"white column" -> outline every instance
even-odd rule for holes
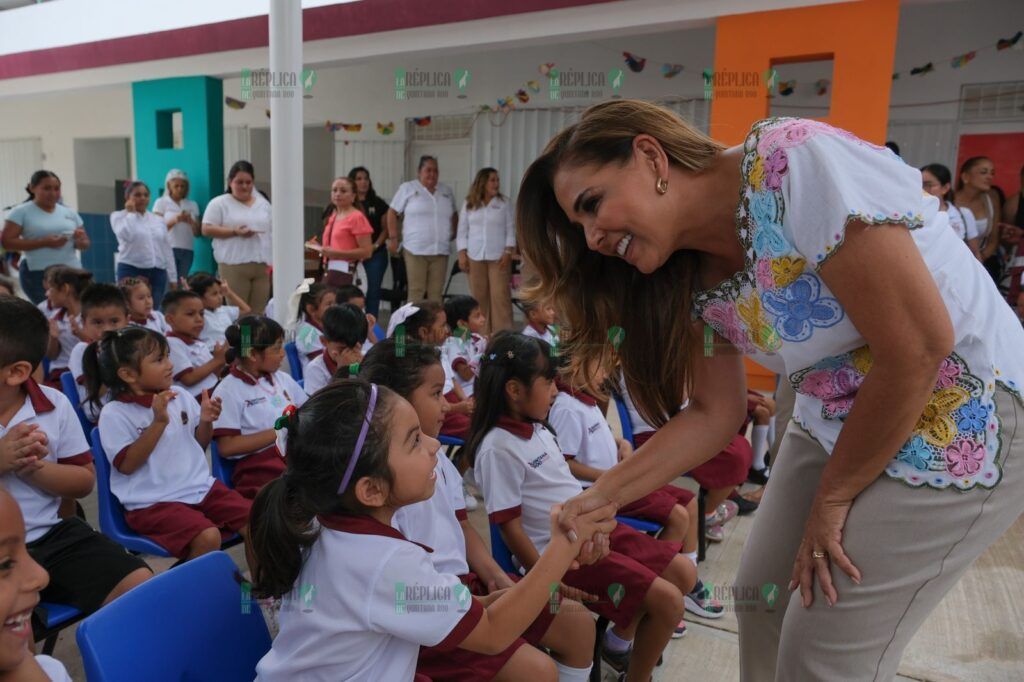
[[[304,187],[303,166],[303,89],[299,81],[302,70],[302,12],[300,0],[270,0],[269,37],[270,69],[274,78],[285,78],[295,86],[278,88],[270,103],[271,158],[272,248],[274,310],[277,321],[284,325],[288,298],[303,278],[304,233],[303,228]]]

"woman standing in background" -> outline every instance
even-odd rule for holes
[[[194,237],[200,235],[199,208],[195,201],[187,198],[190,189],[187,175],[179,169],[172,169],[166,174],[164,194],[158,198],[154,204],[152,212],[163,219],[170,233],[171,242],[177,274],[181,277],[187,277],[190,273],[194,255]]]
[[[355,206],[365,215],[373,230],[371,237],[373,251],[371,257],[363,261],[367,276],[366,291],[366,312],[374,316],[378,315],[383,278],[388,266],[389,257],[386,247],[387,232],[384,222],[389,206],[375,191],[369,172],[365,167],[359,166],[350,170],[348,176],[355,186],[356,197]]]
[[[483,168],[477,173],[460,213],[456,238],[460,270],[468,274],[471,293],[478,302],[487,319],[486,334],[512,328],[512,312],[510,286],[511,260],[516,244],[512,206],[505,196],[500,193],[500,178],[495,168]]]
[[[142,181],[127,183],[125,190],[125,209],[111,213],[110,223],[118,242],[118,259],[115,278],[119,281],[125,278],[143,278],[148,281],[152,294],[154,307],[159,309],[168,284],[177,283],[177,274],[170,236],[162,219],[147,210],[150,199],[150,191]]]

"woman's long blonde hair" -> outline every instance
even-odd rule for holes
[[[499,173],[496,169],[491,167],[485,167],[478,171],[470,188],[467,194],[466,201],[468,210],[475,210],[487,206],[486,191],[486,186],[491,175]],[[499,192],[497,198],[505,199],[504,195]]]
[[[534,300],[551,299],[566,323],[560,342],[571,355],[570,371],[574,382],[596,392],[602,390],[588,378],[596,362],[611,372],[617,358],[621,363],[626,385],[643,419],[658,428],[677,412],[691,386],[694,357],[700,343],[692,316],[692,298],[698,287],[696,251],[676,251],[655,273],[643,274],[620,258],[607,257],[588,248],[583,229],[573,224],[556,201],[552,183],[558,169],[614,163],[624,167],[633,156],[633,139],[643,133],[657,138],[673,166],[692,172],[705,171],[724,147],[664,108],[640,100],[615,100],[589,107],[579,121],[558,133],[525,173],[517,199],[517,241],[526,259],[536,267],[540,280],[525,291],[527,297]],[[625,332],[616,354],[609,339],[618,326]]]

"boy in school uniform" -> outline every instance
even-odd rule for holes
[[[166,293],[163,303],[164,316],[171,330],[167,336],[171,360],[174,367],[174,379],[176,384],[186,390],[194,397],[199,397],[204,390],[212,390],[217,383],[219,375],[226,365],[226,344],[222,342],[215,345],[212,351],[201,341],[200,336],[204,326],[204,306],[202,298],[197,293],[186,290],[177,290]]]
[[[49,327],[44,315],[28,301],[0,295],[0,480],[0,484],[14,496],[24,514],[29,554],[50,573],[49,586],[42,591],[42,600],[68,604],[86,612],[94,611],[153,575],[145,563],[96,531],[78,517],[59,518],[58,511],[62,497],[82,499],[91,492],[96,479],[89,447],[69,400],[59,391],[37,384],[30,376],[44,354]]]
[[[104,332],[119,329],[128,323],[128,307],[122,291],[118,287],[108,284],[99,283],[88,286],[81,299],[82,335],[85,339],[81,341],[72,349],[68,363],[68,368],[76,382],[80,405],[89,419],[94,423],[98,420],[100,405],[94,405],[86,402],[86,390],[84,385],[83,356],[88,344],[99,340]]]
[[[325,352],[313,359],[304,369],[304,388],[307,394],[311,395],[329,383],[334,378],[340,367],[344,367],[361,362],[364,354],[363,345],[366,341],[368,332],[368,324],[365,316],[355,304],[345,303],[329,307],[323,317],[323,333],[321,337]]]
[[[443,342],[441,349],[446,372],[454,382],[458,384],[467,399],[473,396],[475,378],[481,357],[487,345],[487,338],[483,333],[487,324],[487,319],[476,299],[470,296],[454,296],[445,303],[445,311],[448,322],[452,329],[451,335]]]
[[[559,341],[558,331],[555,325],[556,312],[553,306],[546,302],[542,303],[523,302],[523,307],[526,315],[527,323],[522,331],[524,335],[540,339],[552,346],[557,346]]]
[[[222,281],[208,274],[198,273],[188,278],[188,288],[201,296],[204,304],[204,327],[200,335],[201,339],[212,352],[217,343],[224,342],[226,329],[243,315],[249,314],[251,310],[246,301],[232,291],[226,281]],[[225,299],[229,300],[230,304],[225,304]]]

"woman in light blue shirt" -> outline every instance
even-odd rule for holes
[[[46,294],[43,285],[44,270],[51,265],[65,265],[76,268],[82,266],[77,251],[89,249],[90,241],[84,229],[81,217],[73,210],[59,203],[61,192],[61,182],[55,173],[41,169],[33,174],[26,189],[30,199],[12,208],[7,216],[0,241],[4,249],[23,253],[19,271],[21,287],[27,296],[35,303],[40,303]]]

